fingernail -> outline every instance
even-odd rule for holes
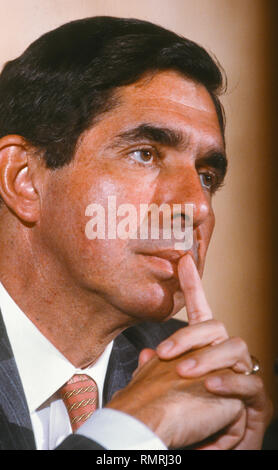
[[[165,354],[169,352],[173,347],[174,346],[174,342],[170,340],[168,340],[163,342],[158,346],[157,351],[159,353]]]
[[[222,379],[219,377],[210,377],[212,378],[208,378],[206,382],[208,383],[206,384],[212,388],[221,388],[222,384]]]
[[[179,364],[179,370],[180,368],[182,372],[185,372],[196,367],[197,361],[193,359],[187,359]]]

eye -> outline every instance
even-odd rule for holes
[[[153,163],[154,157],[153,153],[151,150],[147,149],[139,149],[129,153],[129,155],[131,158],[139,163],[147,165],[149,164],[149,165]]]
[[[217,177],[215,174],[207,172],[203,172],[205,173],[200,173],[199,175],[201,183],[202,186],[206,189],[212,192],[217,185]]]

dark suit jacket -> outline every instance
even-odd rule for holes
[[[26,399],[6,331],[0,311],[0,450],[35,450],[36,446]],[[181,321],[173,319],[163,323],[158,323],[145,322],[138,326],[127,329],[115,339],[109,362],[104,388],[103,404],[105,405],[116,391],[126,386],[131,379],[132,373],[136,369],[139,352],[146,347],[154,348],[165,338],[184,325]],[[72,435],[65,440],[58,449],[103,449],[98,444],[82,436]]]

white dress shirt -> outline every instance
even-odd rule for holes
[[[38,450],[48,450],[55,449],[66,437],[72,433],[69,417],[65,406],[57,391],[75,374],[85,374],[93,378],[97,385],[99,397],[99,408],[102,406],[102,397],[104,382],[113,342],[108,345],[103,353],[93,365],[83,370],[74,367],[37,328],[21,310],[9,295],[4,287],[0,282],[0,307],[19,373],[25,394],[31,418],[36,444]],[[88,421],[79,428],[78,432],[91,438],[108,449],[142,449],[165,450],[165,446],[155,434],[141,422],[128,415],[111,409],[98,409]]]

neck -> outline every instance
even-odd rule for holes
[[[86,289],[71,279],[65,268],[59,264],[56,257],[32,243],[30,235],[32,229],[21,226],[18,231],[10,230],[4,223],[5,229],[5,237],[0,235],[1,256],[0,261],[0,280],[10,295],[17,304],[42,333],[75,367],[84,368],[95,362],[110,341],[114,339],[120,332],[133,324],[128,316],[116,309],[97,293]]]

